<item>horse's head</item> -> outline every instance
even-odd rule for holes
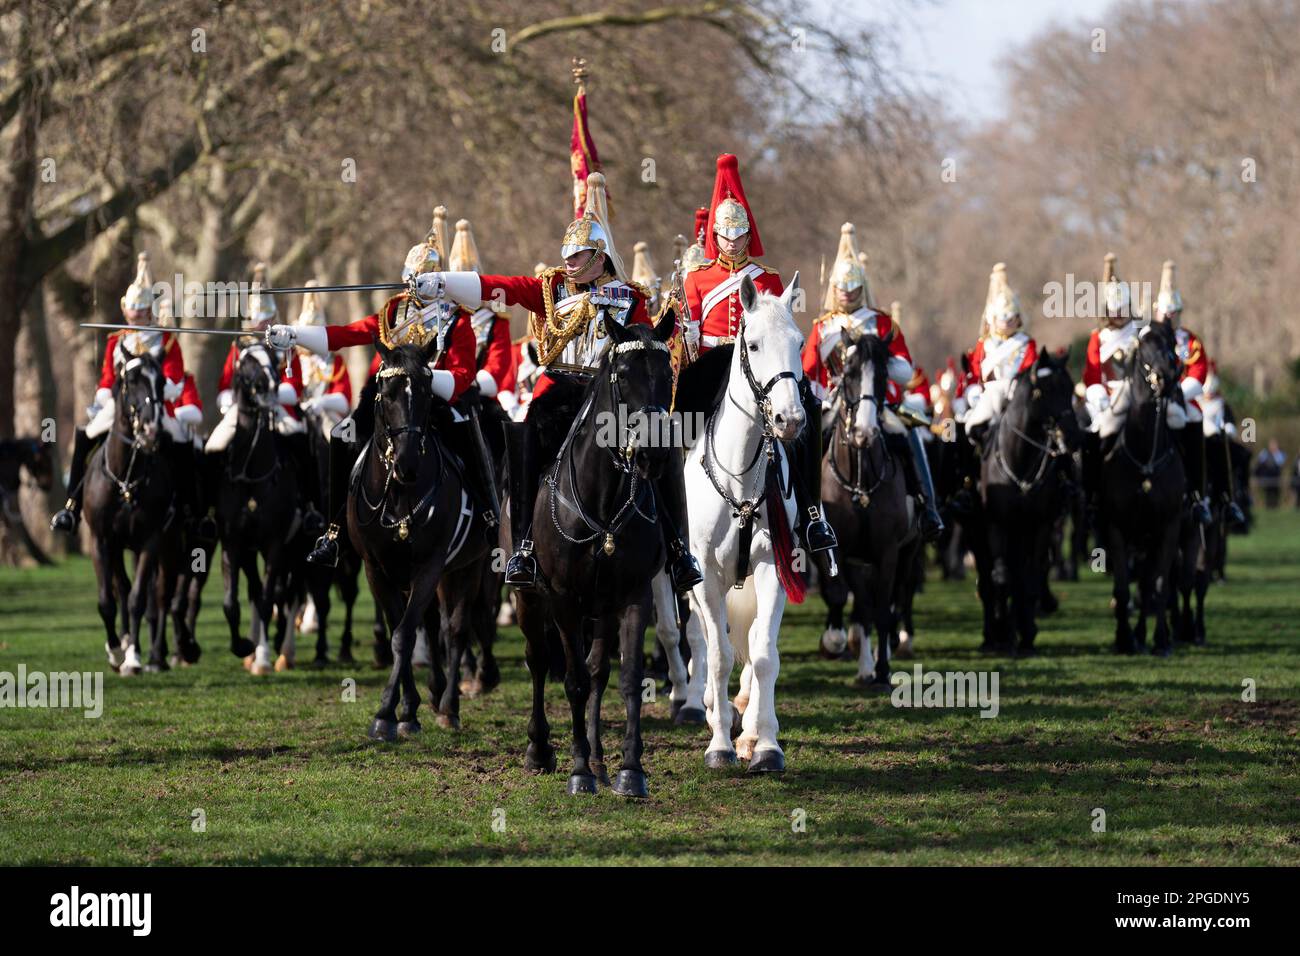
[[[893,330],[883,339],[853,327],[845,331],[839,347],[842,351],[842,369],[838,386],[838,400],[841,421],[848,441],[855,447],[864,447],[874,440],[879,430],[879,415],[885,401],[888,384],[889,347],[893,336]]]
[[[759,292],[749,275],[744,277],[740,289],[740,301],[744,314],[735,346],[735,363],[739,366],[759,409],[775,437],[783,441],[794,440],[806,424],[798,387],[803,375],[800,355],[804,339],[793,321],[792,303],[800,285],[797,272],[781,296]]]
[[[22,439],[23,448],[22,463],[39,488],[43,491],[47,491],[52,487],[54,474],[53,457],[50,452],[48,444],[36,438]]]
[[[1147,326],[1139,336],[1139,343],[1134,355],[1134,365],[1129,375],[1146,383],[1152,396],[1156,398],[1170,398],[1177,387],[1181,373],[1181,362],[1177,354],[1175,332],[1172,326],[1163,322],[1155,322]],[[1139,397],[1142,390],[1138,390]]]
[[[594,387],[599,388],[608,382],[610,393],[610,412],[629,423],[623,454],[633,459],[642,477],[657,477],[674,448],[674,443],[668,439],[668,410],[672,402],[672,376],[671,353],[667,344],[676,327],[676,312],[669,308],[653,328],[639,325],[625,327],[611,322],[606,327],[611,341],[595,379]]]
[[[116,429],[119,433],[129,438],[136,447],[148,454],[155,449],[160,435],[163,410],[163,374],[157,361],[150,353],[130,359],[120,367],[115,384]]]
[[[424,346],[411,344],[389,348],[380,341],[378,348],[382,363],[376,378],[375,417],[375,438],[380,454],[391,470],[395,481],[401,484],[411,484],[417,479],[421,458],[426,447],[427,429],[434,397],[432,372],[429,364],[437,350],[437,339],[432,337]]]
[[[259,344],[247,347],[240,352],[232,383],[233,390],[241,407],[250,411],[266,411],[271,409],[277,399],[277,376],[273,360],[265,347]]]
[[[1018,376],[1017,393],[1023,392],[1027,404],[1026,425],[1040,425],[1050,432],[1059,432],[1065,447],[1075,449],[1083,436],[1074,407],[1074,384],[1068,369],[1069,349],[1059,358],[1045,348],[1039,350],[1037,358],[1032,365]]]

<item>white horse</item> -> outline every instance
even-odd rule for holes
[[[741,284],[740,299],[744,314],[735,345],[724,399],[709,420],[705,433],[688,455],[685,474],[692,551],[702,562],[704,581],[694,589],[688,633],[702,631],[707,645],[707,683],[704,700],[712,736],[704,758],[707,768],[725,768],[740,758],[749,760],[749,772],[783,772],[785,757],[778,743],[774,691],[779,668],[777,639],[787,597],[774,558],[771,517],[763,503],[769,454],[775,456],[787,529],[795,527],[796,506],[782,442],[794,440],[807,425],[799,397],[801,334],[794,323],[790,304],[798,288],[798,274],[781,297],[759,292],[747,276]],[[737,746],[733,749],[733,706],[728,697],[730,676],[736,657],[745,665],[737,704],[743,715]],[[740,584],[743,516],[751,516],[745,578]]]

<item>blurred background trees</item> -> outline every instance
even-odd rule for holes
[[[1105,53],[1082,24],[1066,25],[1005,57],[1011,93],[1006,120],[981,126],[952,115],[940,96],[920,94],[890,61],[892,23],[788,0],[706,0],[696,3],[469,0],[454,4],[240,0],[8,0],[0,19],[0,311],[0,435],[36,434],[43,419],[56,420],[61,467],[94,386],[104,339],[76,327],[82,320],[114,321],[138,251],[149,250],[157,281],[248,281],[253,261],[266,260],[274,283],[379,281],[396,277],[406,249],[425,234],[434,204],[472,220],[487,271],[531,273],[535,261],[553,262],[572,208],[568,140],[572,114],[571,56],[587,58],[590,123],[610,185],[616,237],[626,255],[644,238],[663,272],[671,269],[673,235],[691,232],[694,207],[708,203],[717,153],[736,152],[767,248],[766,260],[788,278],[797,268],[809,293],[803,325],[815,318],[822,261],[833,260],[840,222],[852,220],[871,259],[876,304],[900,300],[912,352],[929,369],[974,340],[991,264],[1005,259],[1027,309],[1038,312],[1046,283],[1096,279],[1106,250],[1117,251],[1124,279],[1157,282],[1163,258],[1178,259],[1188,321],[1237,380],[1260,393],[1281,387],[1300,350],[1300,325],[1290,305],[1300,283],[1300,114],[1300,3],[1295,0],[1120,0],[1107,16]],[[211,417],[224,343],[190,336],[183,343]],[[1049,345],[1068,345],[1093,326],[1090,318],[1036,318],[1034,333]],[[366,296],[332,296],[326,304],[330,322],[352,321],[378,304]],[[203,302],[176,303],[181,324],[234,324],[236,317],[193,317]],[[29,527],[43,527],[49,503],[31,498]],[[300,304],[283,297],[277,306],[292,321]],[[905,18],[907,4],[881,8]]]

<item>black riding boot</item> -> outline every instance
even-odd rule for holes
[[[805,416],[805,425],[802,437],[795,445],[803,450],[801,455],[791,456],[792,462],[797,462],[793,484],[798,516],[796,530],[803,539],[815,561],[822,554],[826,567],[821,570],[834,569],[837,539],[834,531],[822,515],[821,504],[822,431],[820,405],[804,378],[800,384],[800,396]]]
[[[1212,521],[1212,515],[1205,494],[1206,479],[1205,466],[1205,441],[1203,429],[1198,422],[1189,422],[1183,429],[1181,445],[1184,463],[1187,474],[1187,486],[1190,499],[1189,509],[1191,517],[1202,525],[1209,525]]]
[[[660,525],[668,551],[668,558],[665,566],[676,594],[684,595],[704,580],[696,558],[689,552],[688,537],[688,521],[682,456],[675,451],[664,471],[654,484]]]
[[[506,565],[504,579],[506,584],[519,589],[528,589],[536,586],[537,565],[533,550],[533,543],[529,536],[540,476],[538,472],[538,438],[532,426],[526,421],[506,423],[506,439],[509,468],[508,480],[511,517],[511,529],[514,551]]]
[[[468,493],[476,505],[476,511],[485,517],[486,532],[490,544],[497,540],[497,529],[500,518],[495,492],[495,476],[490,462],[485,457],[485,449],[475,432],[478,426],[472,419],[467,418],[453,423],[451,431],[456,452],[463,464]]]
[[[944,530],[944,524],[936,506],[936,496],[928,461],[919,431],[915,428],[909,428],[907,437],[910,454],[912,477],[918,488],[922,512],[920,516],[920,528],[923,539],[928,542],[933,542],[941,536]]]
[[[51,529],[72,534],[77,530],[82,502],[85,469],[89,458],[102,441],[102,437],[93,439],[88,437],[84,428],[78,428],[75,433],[68,485],[69,496],[64,506],[51,518]]]
[[[1215,436],[1215,444],[1221,448],[1221,453],[1210,451],[1210,442],[1206,438],[1205,443],[1207,459],[1207,481],[1212,483],[1224,505],[1226,521],[1229,527],[1237,529],[1244,528],[1248,523],[1245,514],[1237,501],[1235,475],[1231,456],[1232,446],[1230,437],[1222,432]],[[1211,471],[1209,461],[1216,456],[1222,458],[1222,464]]]
[[[328,449],[328,501],[327,510],[330,522],[324,534],[319,537],[307,558],[308,563],[329,567],[338,566],[339,547],[337,542],[347,503],[348,481],[357,453],[355,424],[351,418],[345,418],[331,431]]]

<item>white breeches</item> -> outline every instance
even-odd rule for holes
[[[115,401],[110,397],[100,405],[99,411],[93,415],[86,427],[86,434],[88,438],[96,438],[108,432],[112,426],[115,416]]]
[[[1090,429],[1104,438],[1115,434],[1122,429],[1131,403],[1129,384],[1126,380],[1120,383],[1108,398],[1104,393],[1104,386],[1091,386],[1087,389],[1086,402],[1092,421]],[[1166,407],[1166,426],[1173,430],[1182,430],[1187,424],[1190,417],[1188,411],[1177,402],[1171,401]]]
[[[238,421],[238,404],[229,406],[218,424],[213,430],[204,447],[205,452],[220,452],[228,447],[236,432]],[[304,422],[290,417],[280,405],[275,407],[275,427],[277,432],[282,435],[299,433],[305,430]]]

